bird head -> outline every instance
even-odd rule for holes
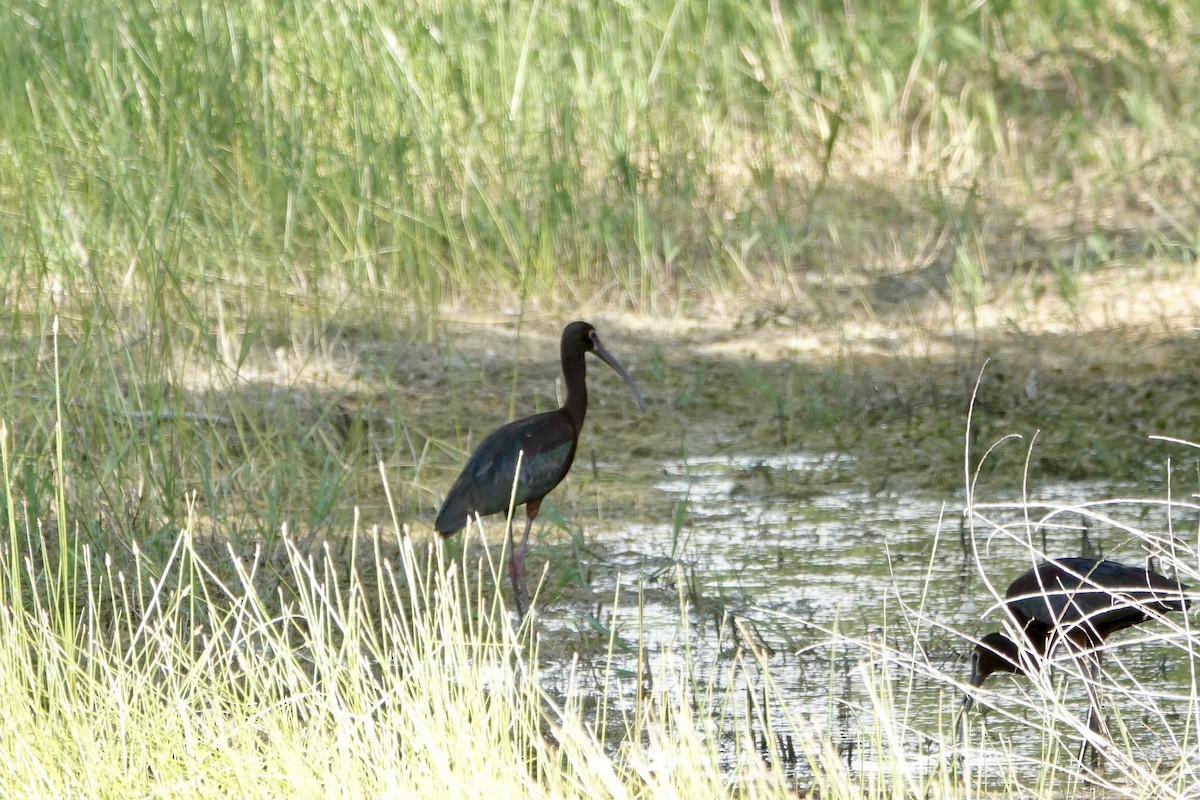
[[[1008,672],[1023,674],[1024,670],[1022,666],[1018,645],[1005,634],[995,632],[985,635],[972,652],[970,685],[979,687],[989,675],[995,672]]]
[[[971,671],[969,683],[972,687],[979,688],[990,674],[997,672],[1023,673],[1018,645],[1010,638],[999,632],[993,632],[983,637],[973,650],[971,656]],[[964,697],[964,705],[968,710],[973,702],[969,694]]]
[[[995,672],[1008,672],[1021,673],[1019,646],[1012,640],[1000,632],[993,632],[983,637],[971,652],[971,672],[968,684],[975,688],[980,687],[989,675]],[[960,743],[965,740],[965,718],[975,702],[972,694],[968,693],[964,695],[955,726]]]
[[[645,411],[645,402],[637,385],[617,359],[603,346],[597,333],[592,325],[583,321],[576,321],[567,325],[564,329],[561,342],[562,354],[564,363],[575,354],[581,359],[586,352],[592,352],[607,364],[625,380],[633,394],[640,410]]]

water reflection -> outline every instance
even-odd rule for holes
[[[691,669],[690,679],[741,698],[747,708],[763,696],[763,665],[778,699],[769,716],[784,751],[797,724],[812,725],[840,744],[851,769],[868,770],[870,746],[882,723],[870,703],[864,680],[886,680],[893,699],[905,747],[932,769],[939,761],[960,696],[953,680],[965,681],[971,642],[958,632],[977,635],[1000,627],[1000,614],[979,569],[999,592],[1031,564],[1033,550],[1056,555],[1100,554],[1136,564],[1145,550],[1129,533],[1134,523],[1147,526],[1143,503],[1105,505],[1102,516],[1080,502],[1111,493],[1111,487],[1080,483],[1037,486],[1032,511],[1008,506],[988,506],[973,529],[961,524],[963,500],[839,490],[799,498],[788,487],[801,472],[812,486],[812,473],[837,469],[846,455],[797,455],[700,458],[667,465],[657,487],[681,503],[676,521],[595,532],[596,561],[589,588],[597,604],[587,611],[551,606],[540,621],[552,639],[567,643],[574,634],[612,632],[616,645],[612,661],[592,657],[622,677],[619,694],[600,698],[605,669],[549,663],[545,676],[551,688],[628,708],[662,668]],[[981,723],[1019,754],[1042,759],[1043,736],[1021,705],[1037,706],[1041,701],[1028,679],[996,679],[981,704],[1006,711],[972,719],[975,742]],[[1141,644],[1120,649],[1118,677],[1125,669],[1132,679],[1183,697],[1190,695],[1188,671],[1177,650],[1165,644]],[[1157,717],[1140,726],[1124,720],[1148,760],[1170,733],[1154,730]],[[1066,685],[1058,693],[1077,718],[1086,721],[1087,703],[1083,687]],[[1014,769],[1011,756],[977,752],[976,768]],[[739,656],[743,667],[733,672],[738,686],[721,686]],[[691,651],[691,665],[677,663],[685,646]]]

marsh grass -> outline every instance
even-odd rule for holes
[[[263,796],[784,796],[798,786],[824,797],[1059,794],[1082,780],[1066,753],[1081,735],[1079,707],[1049,682],[1013,692],[1019,720],[977,723],[982,749],[1012,756],[1012,770],[972,770],[964,787],[928,755],[948,747],[947,733],[910,714],[914,679],[949,686],[948,709],[963,686],[917,646],[937,620],[920,606],[891,617],[885,643],[828,630],[830,707],[842,702],[838,680],[866,687],[859,760],[846,766],[843,742],[781,700],[753,631],[740,637],[734,659],[700,664],[690,651],[648,652],[636,626],[621,628],[641,667],[624,671],[624,641],[578,671],[607,679],[551,693],[541,682],[545,646],[509,620],[486,552],[472,536],[441,549],[412,534],[483,429],[553,403],[553,389],[526,389],[526,357],[578,309],[650,311],[658,343],[664,317],[714,314],[795,358],[787,331],[833,327],[834,341],[812,337],[820,365],[850,339],[891,342],[897,318],[915,321],[911,341],[959,340],[961,310],[971,332],[1046,319],[1065,305],[1070,329],[1091,332],[1130,314],[1088,304],[1107,278],[1149,324],[1178,332],[1179,306],[1139,293],[1147,273],[1164,294],[1191,276],[1195,245],[1196,21],[1187,4],[1035,3],[954,7],[915,1],[868,9],[842,3],[418,4],[249,2],[49,4],[16,0],[0,27],[0,289],[0,444],[3,448],[0,646],[0,795],[49,797],[160,794]],[[828,370],[735,366],[735,357],[682,362],[670,351],[647,358],[659,400],[679,426],[655,423],[663,440],[699,451],[713,440],[813,446],[812,428],[831,428],[841,451],[881,437],[882,457],[857,459],[885,485],[899,463],[941,482],[957,462],[961,380],[929,391],[836,361]],[[1042,373],[1033,396],[1023,375],[993,387],[979,437],[1015,427],[1010,412],[1060,419],[1057,475],[1123,474],[1141,464],[1072,416],[1076,375]],[[1175,737],[1157,772],[1136,761],[1139,730],[1120,731],[1114,794],[1192,793],[1194,697],[1162,697],[1109,662],[1114,709],[1133,708]],[[1147,393],[1103,392],[1105,412],[1162,431],[1193,430],[1193,387],[1161,364]],[[585,501],[568,485],[555,497],[572,510],[570,551],[545,557],[571,586],[586,582],[575,525]],[[631,484],[679,454],[628,423],[631,459]],[[603,493],[648,518],[671,518],[644,491],[605,485]],[[1192,631],[1170,620],[1153,634],[1193,664]],[[515,338],[451,315],[481,311],[519,321]],[[679,642],[688,642],[696,607],[680,579]],[[599,389],[590,425],[626,420]],[[1185,576],[1196,554],[1137,539],[1168,554]],[[1135,336],[1119,354],[1123,374],[1143,347]],[[1186,335],[1162,362],[1188,364]],[[682,504],[669,534],[686,546]],[[637,602],[615,599],[621,616],[637,619]],[[1013,349],[1039,351],[1044,341],[1016,339]],[[1022,531],[996,523],[1014,548]],[[1036,746],[1016,732],[1032,718]],[[617,636],[596,618],[593,635]]]
[[[999,713],[1035,730],[1041,740],[1043,757],[1060,764],[1074,742],[1086,742],[1098,752],[1102,766],[1066,759],[1070,766],[1049,776],[1046,789],[1073,792],[1086,785],[1122,796],[1190,796],[1196,788],[1195,762],[1186,755],[1194,744],[1195,726],[1200,705],[1196,676],[1197,638],[1186,614],[1152,614],[1153,624],[1120,638],[1120,647],[1157,645],[1163,648],[1162,666],[1175,662],[1187,677],[1175,683],[1181,690],[1163,690],[1147,684],[1111,655],[1096,678],[1089,677],[1087,665],[1061,645],[1050,652],[1047,667],[1028,676],[1034,697],[1023,696]],[[1149,565],[1191,586],[1190,598],[1194,603],[1200,553],[1196,544],[1175,527],[1176,519],[1193,519],[1200,506],[1171,496],[1171,464],[1167,462],[1168,482],[1166,498],[1109,498],[1066,505],[1030,502],[1027,473],[1019,503],[980,503],[976,494],[978,468],[1003,440],[981,455],[972,456],[970,436],[966,448],[966,518],[968,522],[967,551],[994,602],[993,609],[1004,606],[1005,583],[990,578],[987,563],[1004,551],[1021,553],[1029,566],[1056,556],[1046,548],[1047,533],[1062,530],[1081,531],[1080,553],[1088,556],[1088,530],[1101,525],[1114,532],[1125,561],[1133,564],[1144,557]],[[1087,724],[1086,699],[1090,685],[1103,700],[1127,712],[1106,710],[1111,738],[1092,733]],[[1166,517],[1166,530],[1152,531],[1127,522],[1130,510]],[[1158,748],[1144,748],[1139,738],[1154,730]],[[1002,627],[1011,638],[1021,634],[1002,614]],[[1036,434],[1027,445],[1027,460],[1036,447]],[[1197,446],[1187,441],[1170,440],[1186,450]],[[1004,763],[1015,763],[1007,742]],[[1077,707],[1082,696],[1085,709]],[[974,472],[971,459],[978,457]]]
[[[723,796],[730,791],[753,796],[788,796],[788,783],[777,759],[759,757],[749,725],[728,690],[737,680],[700,680],[686,649],[658,660],[629,707],[619,679],[610,675],[597,708],[583,692],[552,696],[541,688],[538,646],[528,627],[514,628],[500,595],[484,590],[483,574],[495,583],[495,567],[486,548],[448,563],[439,547],[426,548],[405,537],[394,562],[384,556],[378,532],[353,539],[369,550],[370,572],[350,571],[327,550],[304,553],[285,535],[285,557],[277,562],[289,590],[264,594],[262,576],[272,561],[262,550],[247,558],[198,546],[192,526],[179,531],[164,562],[151,561],[135,548],[124,569],[86,543],[69,541],[55,552],[36,531],[21,537],[12,502],[0,581],[6,604],[0,619],[0,687],[9,711],[2,724],[6,767],[0,775],[6,793],[51,797],[186,791],[195,796],[484,796],[500,791],[540,797]],[[69,564],[72,580],[56,585],[51,577]],[[727,670],[733,676],[744,668],[737,659]],[[680,641],[688,640],[683,610]]]
[[[63,307],[105,309],[131,330],[186,319],[206,328],[228,308],[268,307],[261,330],[268,337],[297,316],[339,321],[409,316],[432,321],[444,306],[568,307],[600,303],[658,313],[710,311],[746,294],[831,320],[856,304],[884,312],[946,294],[972,308],[1027,270],[1120,268],[1147,257],[1186,267],[1196,250],[1189,175],[1195,172],[1197,70],[1186,56],[1197,39],[1196,21],[1184,2],[1132,9],[1121,3],[932,4],[915,0],[887,5],[656,2],[561,8],[539,2],[439,4],[253,2],[233,8],[210,2],[137,4],[122,0],[61,7],[23,0],[9,6],[0,39],[0,99],[9,111],[0,132],[0,255],[7,266],[0,289],[20,303],[49,291]]]
[[[482,530],[467,531],[457,556],[398,531],[352,529],[345,553],[326,545],[304,546],[283,529],[275,550],[214,545],[202,536],[195,502],[161,557],[149,557],[135,544],[115,558],[79,536],[62,536],[28,516],[14,487],[12,432],[0,434],[7,532],[0,561],[0,692],[3,696],[3,793],[52,797],[186,791],[195,796],[478,796],[499,791],[539,797],[787,797],[799,790],[833,798],[916,796],[1057,797],[1096,787],[1113,797],[1191,796],[1195,785],[1194,722],[1200,709],[1194,676],[1186,693],[1163,690],[1123,668],[1118,648],[1101,677],[1115,740],[1098,742],[1106,765],[1096,773],[1074,760],[1079,740],[1088,735],[1079,666],[1060,653],[1053,670],[982,692],[989,714],[969,717],[967,750],[956,745],[951,718],[965,687],[956,667],[930,657],[922,645],[941,623],[925,585],[916,597],[899,590],[887,601],[881,629],[862,636],[806,623],[805,649],[830,654],[829,702],[859,721],[849,733],[788,703],[754,634],[743,630],[715,662],[694,649],[693,610],[682,566],[675,567],[678,609],[672,646],[649,645],[638,598],[613,597],[608,646],[557,662],[555,680],[543,678],[547,663],[537,621],[516,626],[496,586],[503,583]],[[1131,547],[1160,552],[1166,568],[1198,584],[1195,549],[1182,538],[1146,534],[1109,512],[1116,506],[1149,504],[1182,516],[1200,511],[1191,501],[1112,500],[1041,509],[1028,503],[984,504],[972,499],[976,569],[988,576],[986,549],[1016,548],[1040,559],[1039,529],[1082,514],[1123,528]],[[1197,638],[1186,617],[1169,618],[1121,641],[1121,647],[1166,646],[1172,660],[1194,666]],[[69,504],[70,472],[54,472],[55,493]],[[56,425],[53,450],[71,453],[73,441]],[[969,647],[971,634],[948,630]]]
[[[964,789],[947,764],[954,750],[949,718],[963,688],[960,667],[922,655],[923,633],[939,628],[936,613],[899,591],[880,635],[855,637],[835,628],[797,637],[805,648],[829,651],[829,704],[859,721],[847,734],[826,715],[805,713],[785,700],[753,630],[726,644],[733,657],[698,658],[686,649],[699,613],[711,613],[692,576],[676,577],[680,613],[669,621],[680,649],[660,653],[637,624],[640,599],[613,598],[619,623],[596,613],[593,640],[609,637],[610,649],[582,646],[576,683],[541,680],[548,658],[571,658],[513,629],[477,531],[441,551],[402,526],[437,466],[429,450],[458,444],[422,439],[424,418],[399,401],[392,428],[368,410],[350,412],[367,431],[348,436],[322,393],[310,390],[313,368],[249,357],[239,372],[198,373],[206,355],[181,346],[186,367],[164,362],[164,373],[197,392],[142,381],[98,353],[143,358],[149,341],[114,347],[124,334],[100,328],[79,339],[58,335],[53,321],[21,345],[29,357],[11,363],[14,420],[4,427],[5,548],[0,583],[11,619],[9,678],[18,712],[9,717],[13,787],[47,796],[102,794],[134,769],[144,790],[253,793],[446,794],[492,785],[549,796],[784,795],[797,787],[831,797],[986,794],[1051,796],[1096,781],[1118,796],[1139,796],[1140,787],[1187,796],[1194,766],[1187,756],[1196,695],[1168,694],[1110,661],[1104,684],[1118,750],[1107,758],[1118,770],[1094,778],[1074,764],[1074,751],[1086,728],[1077,667],[1063,661],[1061,679],[989,686],[996,710],[970,724],[980,743]],[[1103,504],[1037,512],[1028,501],[997,510],[971,499],[979,536],[1031,554],[1046,552],[1039,533],[1061,517],[1082,512],[1108,524]],[[1160,551],[1193,583],[1194,551],[1126,524],[1127,552]],[[1170,647],[1172,661],[1191,665],[1195,647],[1185,621],[1168,621],[1145,641]],[[662,535],[672,560],[683,559],[693,530],[682,506]],[[1174,499],[1130,502],[1188,517],[1196,507]],[[945,687],[941,725],[930,721],[928,685]],[[581,572],[578,556],[560,567],[550,540],[547,560],[562,577]],[[347,521],[343,508],[360,494],[378,505]],[[973,633],[946,630],[965,649]],[[479,764],[462,756],[480,752],[497,764]],[[642,656],[637,669],[627,669],[629,651]],[[974,564],[989,575],[986,552]],[[291,344],[306,366],[303,342]],[[384,464],[371,462],[388,442]]]
[[[1154,615],[1154,622],[1123,635],[1105,661],[1098,683],[1113,739],[1098,738],[1087,728],[1086,666],[1061,646],[1051,653],[1050,668],[1028,676],[1028,684],[1014,694],[1007,691],[991,712],[1034,731],[1044,754],[1066,766],[1053,779],[1062,791],[1081,784],[1100,787],[1120,796],[1189,796],[1196,787],[1195,761],[1186,754],[1194,742],[1198,701],[1196,674],[1197,636],[1187,614]],[[997,609],[1003,603],[1005,582],[990,580],[986,564],[1004,552],[1019,552],[1030,565],[1055,556],[1042,546],[1044,529],[1079,530],[1079,523],[1112,526],[1121,540],[1117,553],[1104,554],[1133,564],[1152,557],[1156,568],[1192,586],[1192,601],[1198,576],[1196,544],[1176,531],[1149,532],[1123,520],[1131,509],[1165,510],[1170,517],[1191,517],[1200,509],[1193,502],[1150,498],[1113,498],[1068,505],[1042,505],[1025,502],[970,505],[972,554]],[[1125,648],[1156,647],[1161,651],[1162,677],[1171,671],[1173,689],[1158,688],[1128,669],[1119,655]],[[1073,760],[1081,741],[1088,741],[1100,751],[1103,766],[1097,771]],[[993,739],[988,723],[981,723],[983,750],[1014,747],[1003,738]],[[1001,627],[1008,629],[1009,623],[1000,616]]]

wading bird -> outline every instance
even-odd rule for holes
[[[1089,664],[1087,687],[1090,702],[1089,727],[1096,734],[1106,734],[1099,694],[1100,649],[1110,634],[1165,613],[1184,610],[1190,604],[1185,595],[1187,585],[1142,568],[1088,558],[1063,558],[1041,563],[1015,579],[1007,589],[1004,605],[1025,638],[1020,644],[999,631],[984,636],[971,654],[970,686],[978,688],[994,672],[1025,673],[1027,667],[1038,667],[1058,642],[1066,642],[1073,653],[1085,655]],[[962,706],[963,717],[973,704],[973,696],[966,694]]]
[[[525,505],[526,523],[520,545],[514,544],[512,526],[507,526],[510,551],[509,572],[519,614],[524,616],[530,604],[525,579],[525,558],[531,527],[544,497],[560,483],[572,465],[587,409],[587,395],[585,354],[591,351],[627,381],[640,409],[645,411],[645,403],[637,386],[618,360],[603,347],[593,325],[577,320],[564,327],[561,340],[561,360],[567,398],[561,408],[508,423],[487,436],[473,453],[447,495],[435,522],[435,529],[446,536],[463,529],[474,515],[484,516],[508,511],[510,507]]]

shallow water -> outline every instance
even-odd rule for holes
[[[885,652],[887,676],[906,751],[933,770],[951,742],[950,719],[962,696],[952,679],[965,680],[971,643],[965,636],[1001,629],[1001,615],[982,575],[1000,592],[1043,551],[1053,555],[1101,555],[1130,563],[1145,563],[1146,548],[1119,525],[1144,527],[1165,513],[1138,503],[1093,508],[1084,503],[1111,495],[1111,488],[1079,483],[1038,486],[1029,493],[1029,508],[980,508],[973,531],[962,524],[964,499],[872,494],[847,488],[799,498],[788,492],[799,471],[834,470],[845,456],[796,455],[699,458],[667,465],[657,487],[683,505],[677,524],[627,526],[589,533],[597,555],[590,573],[593,608],[548,607],[540,620],[546,633],[560,643],[583,631],[613,631],[615,644],[611,667],[622,679],[603,701],[627,709],[633,702],[640,663],[645,688],[667,667],[688,670],[692,681],[724,691],[743,707],[763,696],[763,665],[776,692],[769,717],[782,742],[800,725],[812,726],[840,742],[849,767],[867,773],[873,729],[879,724],[864,683]],[[1008,765],[992,748],[1009,741],[1016,754],[1039,759],[1046,734],[1024,723],[1042,701],[1030,680],[997,675],[988,682],[981,705],[1010,708],[1016,718],[972,713],[975,767]],[[1188,668],[1172,646],[1150,641],[1120,648],[1106,662],[1114,681],[1190,697]],[[1109,691],[1109,719],[1118,712],[1147,763],[1172,753],[1158,716]],[[548,664],[543,677],[549,690],[601,699],[603,652],[573,666],[566,659]],[[1069,710],[1086,720],[1086,695],[1076,677],[1057,682]],[[1154,708],[1186,714],[1187,704],[1177,699],[1159,699]],[[1154,623],[1114,642],[1167,631]],[[1102,513],[1117,525],[1083,522]],[[978,727],[985,718],[988,736],[980,740]],[[681,661],[685,644],[691,661]]]

